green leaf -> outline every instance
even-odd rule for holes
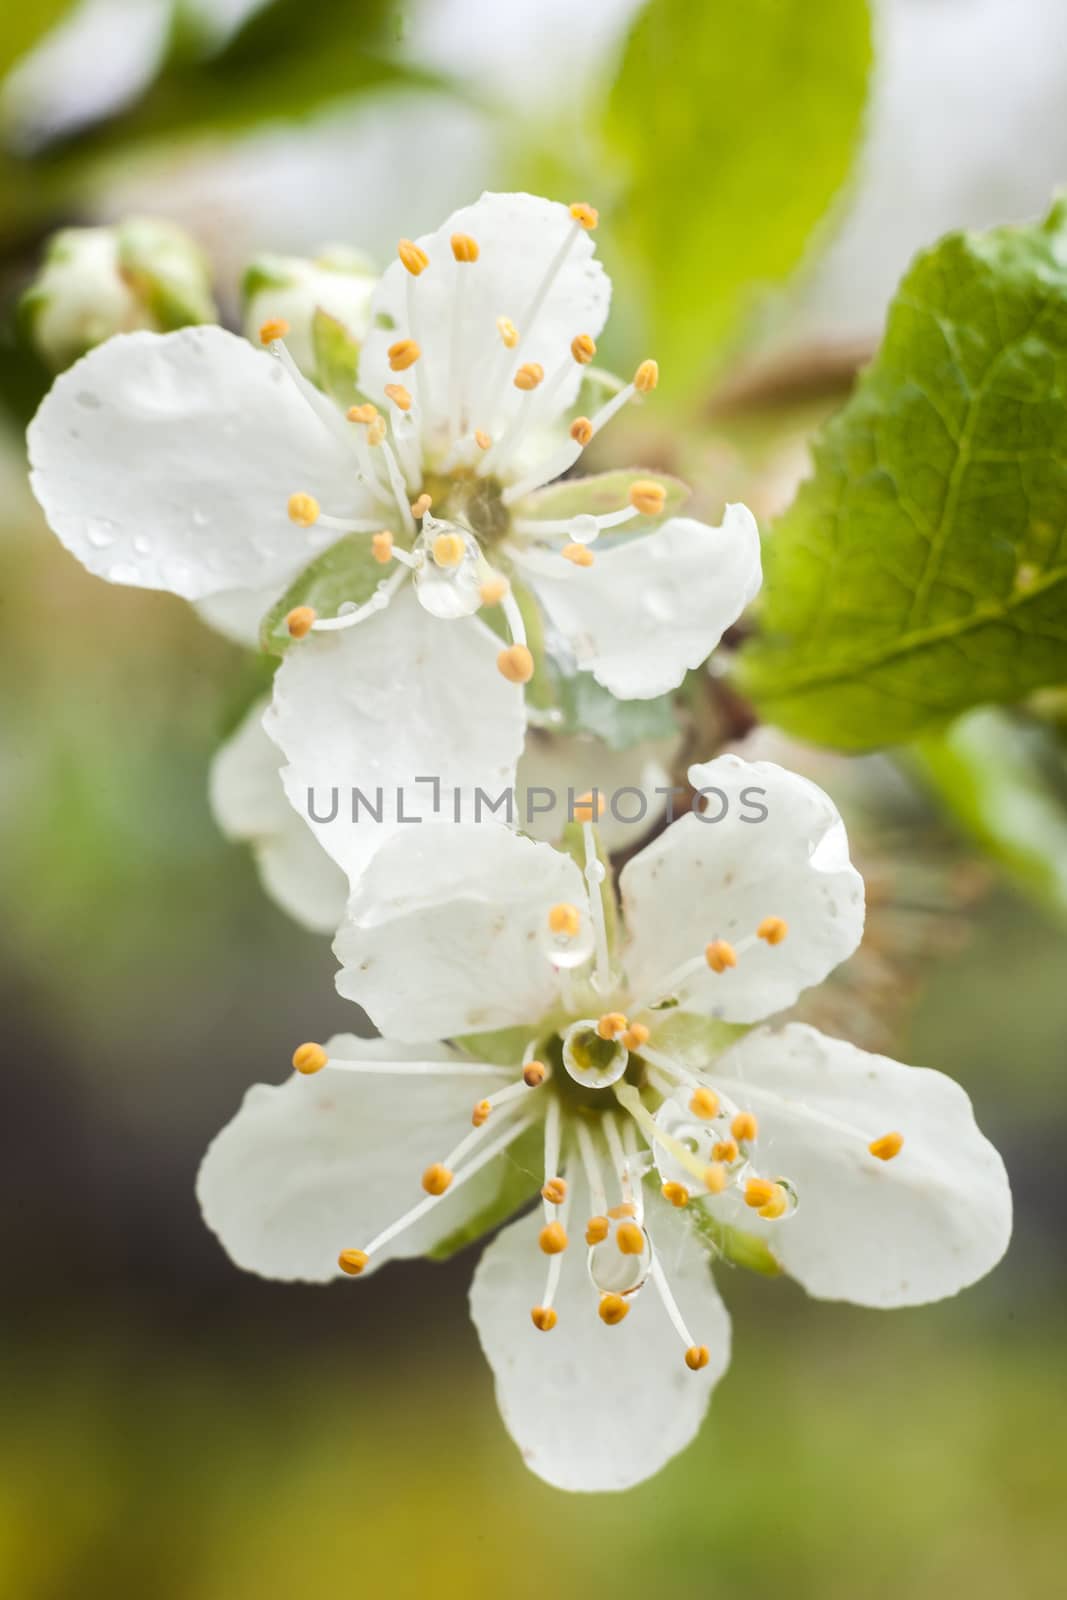
[[[444,1261],[504,1222],[537,1194],[543,1181],[543,1127],[538,1123],[519,1136],[498,1161],[490,1164],[487,1170],[490,1174],[500,1172],[497,1188],[485,1205],[462,1225],[427,1252],[431,1260]]]
[[[988,853],[1055,910],[1067,913],[1067,758],[1053,730],[998,709],[985,708],[961,718],[942,734],[919,739],[908,754],[949,815]]]
[[[762,635],[743,654],[741,683],[767,719],[800,736],[855,751],[902,741],[979,703],[1017,700],[1036,687],[1067,681],[1067,207],[1060,201],[1043,224],[950,236],[913,263],[892,306],[883,347],[844,409],[825,428],[815,447],[815,472],[768,541]]]
[[[631,485],[638,481],[650,481],[661,485],[665,491],[664,518],[676,515],[691,493],[687,484],[670,475],[650,470],[622,469],[583,477],[565,478],[532,493],[512,508],[515,517],[542,520],[564,520],[581,514],[602,515],[623,509],[628,505]],[[660,519],[642,518],[631,525],[642,531]]]
[[[312,337],[318,385],[339,405],[345,408],[355,403],[357,396],[356,378],[361,345],[350,333],[342,322],[319,307],[314,312],[312,322]]]
[[[758,290],[787,280],[800,261],[812,233],[845,180],[861,125],[871,58],[870,25],[865,0],[822,0],[815,23],[811,6],[794,0],[649,0],[630,35],[606,110],[605,133],[609,152],[622,170],[622,191],[608,221],[625,257],[636,264],[654,350],[676,393],[697,383],[742,327]]]
[[[710,1214],[702,1203],[694,1202],[687,1207],[686,1212],[700,1240],[716,1258],[768,1277],[779,1276],[783,1270],[765,1238],[744,1232],[743,1230],[721,1222]]]
[[[271,653],[282,656],[293,642],[285,625],[285,617],[297,606],[310,606],[321,616],[335,616],[341,605],[350,602],[358,605],[368,600],[383,578],[384,567],[372,556],[370,535],[354,532],[343,537],[327,549],[304,569],[266,615],[260,629],[261,648]]]

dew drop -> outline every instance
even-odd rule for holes
[[[585,545],[591,544],[597,539],[599,532],[599,525],[596,517],[587,513],[575,515],[570,524],[570,533],[573,540],[577,543]]]
[[[141,556],[147,556],[151,554],[152,550],[152,543],[150,538],[145,535],[136,535],[132,542],[132,546],[135,553]]]
[[[108,569],[107,576],[108,581],[118,584],[137,585],[140,581],[140,575],[135,566],[126,562],[116,562]]]
[[[647,614],[658,621],[669,621],[674,613],[674,600],[670,591],[663,587],[651,586],[646,591],[643,597],[642,604]]]
[[[112,523],[100,520],[94,520],[89,523],[87,529],[87,540],[95,549],[106,549],[114,543],[114,531]]]
[[[207,526],[209,520],[208,515],[201,507],[194,507],[192,513],[192,521],[194,526],[200,528]]]

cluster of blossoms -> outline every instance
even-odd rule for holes
[[[381,1036],[301,1044],[285,1085],[255,1087],[204,1158],[198,1191],[205,1218],[240,1267],[284,1280],[364,1279],[392,1257],[448,1253],[501,1224],[475,1275],[470,1302],[507,1424],[533,1471],[562,1489],[621,1489],[651,1474],[692,1438],[729,1356],[729,1323],[709,1269],[718,1260],[794,1276],[812,1295],[884,1308],[949,1296],[990,1270],[1008,1243],[1011,1203],[1003,1167],[954,1083],[778,1018],[859,946],[865,905],[839,813],[821,789],[773,764],[725,755],[689,768],[692,788],[725,797],[720,816],[683,815],[612,874],[593,792],[561,847],[499,823],[447,823],[448,796],[473,785],[506,786],[552,727],[526,730],[538,674],[590,678],[618,700],[667,694],[705,660],[760,585],[758,531],[745,507],[730,506],[719,529],[676,515],[681,486],[648,472],[563,480],[616,411],[656,387],[652,360],[623,385],[592,369],[610,289],[591,247],[596,212],[517,195],[488,195],[424,238],[404,241],[380,281],[339,285],[364,322],[293,327],[295,285],[256,280],[261,348],[215,327],[123,335],[101,345],[59,379],[30,430],[34,488],[57,534],[92,570],[113,581],[177,591],[237,638],[262,636],[284,652],[269,706],[256,708],[214,771],[215,804],[230,831],[256,840],[270,890],[309,925],[336,931],[339,991],[363,1008]],[[307,815],[308,791],[355,784],[388,796],[377,827]],[[323,351],[337,332],[359,351],[347,387],[324,373]],[[401,815],[401,789],[421,772],[434,773],[434,811]]]

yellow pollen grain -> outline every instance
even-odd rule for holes
[[[533,1325],[540,1331],[551,1331],[557,1324],[558,1319],[556,1311],[550,1307],[533,1307],[530,1314]]]
[[[294,523],[305,527],[310,526],[317,522],[321,509],[319,503],[315,497],[307,493],[297,492],[290,496],[287,504],[288,516]]]
[[[566,559],[575,565],[582,568],[589,568],[595,563],[595,554],[589,547],[576,542],[572,542],[563,547],[560,553]]]
[[[732,946],[725,940],[718,939],[712,941],[706,946],[704,954],[707,964],[712,971],[721,974],[728,968],[736,967],[737,963],[736,954]]]
[[[392,559],[394,540],[393,534],[388,530],[383,530],[373,535],[371,542],[371,547],[373,559],[380,564],[386,564]]]
[[[343,1272],[352,1276],[357,1276],[364,1270],[368,1263],[369,1257],[367,1253],[358,1249],[345,1249],[338,1255],[338,1265]]]
[[[559,1254],[566,1250],[568,1242],[567,1234],[559,1222],[551,1222],[541,1229],[538,1238],[539,1246],[542,1252],[548,1255]]]
[[[554,1177],[547,1180],[541,1191],[542,1198],[549,1204],[558,1205],[562,1204],[566,1197],[567,1189],[567,1183],[563,1178]]]
[[[521,391],[528,392],[535,390],[542,382],[544,378],[544,370],[540,363],[534,362],[528,362],[522,364],[515,373],[513,380],[514,386]]]
[[[688,1347],[684,1357],[686,1366],[692,1371],[700,1370],[708,1365],[710,1358],[709,1350],[705,1345]]]
[[[416,520],[421,520],[432,507],[432,497],[425,493],[421,493],[411,504],[411,511]]]
[[[631,484],[629,494],[630,505],[643,515],[656,516],[661,514],[665,506],[666,491],[663,485],[651,479],[638,479]]]
[[[783,942],[788,933],[788,925],[783,918],[770,916],[761,921],[757,929],[757,937],[764,941],[769,945],[774,946]]]
[[[727,1175],[725,1167],[720,1163],[714,1162],[705,1169],[703,1177],[705,1186],[709,1193],[720,1194],[725,1190],[727,1183]]]
[[[450,1186],[453,1180],[453,1173],[441,1163],[434,1163],[424,1171],[421,1181],[423,1189],[429,1194],[435,1196],[443,1195]]]
[[[279,317],[265,320],[259,330],[259,337],[262,344],[267,345],[277,340],[285,338],[290,330],[290,324],[286,319]]]
[[[503,316],[496,318],[496,325],[498,333],[505,347],[509,349],[515,348],[519,341],[519,332],[515,325],[509,318]]]
[[[498,574],[486,579],[479,587],[479,599],[483,605],[497,605],[507,595],[510,586],[507,579]]]
[[[429,266],[429,258],[426,252],[411,239],[402,239],[398,242],[397,251],[400,260],[409,273],[417,277]]]
[[[297,1048],[292,1057],[292,1064],[295,1070],[304,1075],[311,1075],[320,1071],[327,1065],[328,1059],[327,1053],[318,1043],[308,1042]]]
[[[594,231],[598,224],[599,216],[597,209],[585,202],[575,202],[568,207],[571,218],[587,231]]]
[[[387,427],[385,418],[378,416],[368,425],[366,438],[368,445],[375,447],[380,446],[386,437]]]
[[[379,416],[378,409],[374,404],[367,402],[349,407],[346,413],[346,417],[350,422],[360,424],[370,424]]]
[[[661,1192],[664,1198],[675,1208],[682,1208],[688,1204],[690,1197],[688,1189],[680,1183],[670,1180],[662,1185]]]
[[[602,1243],[607,1237],[610,1230],[610,1224],[607,1217],[598,1215],[589,1219],[586,1227],[585,1236],[586,1243],[591,1247]]]
[[[584,448],[593,439],[594,431],[591,419],[583,416],[575,419],[570,426],[570,438]]]
[[[477,445],[480,450],[485,451],[491,447],[493,441],[490,435],[483,430],[476,429],[473,436]]]
[[[611,1040],[624,1031],[628,1026],[628,1020],[624,1013],[616,1012],[608,1012],[601,1015],[596,1026],[596,1031],[599,1037],[604,1040]]]
[[[629,1305],[619,1294],[606,1294],[601,1297],[598,1306],[598,1315],[607,1326],[617,1326],[628,1315]]]
[[[784,1189],[778,1184],[774,1184],[771,1198],[763,1205],[758,1208],[757,1214],[762,1218],[769,1220],[776,1220],[784,1214],[788,1207],[788,1198]]]
[[[451,235],[451,247],[454,258],[458,263],[473,263],[477,261],[480,253],[479,246],[475,239],[469,235],[460,233]]]
[[[758,1136],[758,1122],[754,1113],[742,1111],[737,1113],[731,1121],[731,1133],[738,1142],[753,1142]]]
[[[534,661],[531,652],[525,645],[513,644],[500,652],[497,657],[497,669],[507,681],[516,684],[526,684],[534,675]]]
[[[616,1243],[619,1250],[623,1255],[638,1256],[643,1253],[645,1246],[645,1239],[642,1229],[634,1222],[623,1222],[616,1231]]]
[[[578,934],[581,924],[581,916],[577,907],[570,903],[557,903],[549,909],[547,920],[550,931],[555,935],[573,938]]]
[[[748,1207],[758,1210],[772,1201],[779,1186],[767,1180],[756,1178],[749,1178],[746,1183],[744,1189],[744,1201]]]
[[[403,413],[409,411],[413,403],[410,391],[403,384],[387,384],[384,389],[385,394]]]
[[[316,611],[308,606],[298,606],[289,612],[286,618],[286,627],[291,637],[295,639],[302,639],[310,632],[317,617]]]
[[[712,1155],[716,1161],[731,1164],[737,1160],[739,1153],[738,1145],[733,1139],[719,1141],[713,1146]]]
[[[631,1023],[621,1036],[621,1041],[629,1051],[637,1051],[648,1042],[650,1035],[649,1029],[641,1023]]]
[[[573,812],[574,820],[582,823],[598,821],[603,814],[606,807],[606,801],[604,795],[598,792],[594,803],[593,791],[586,791],[574,801]]]
[[[707,1120],[713,1119],[718,1113],[719,1107],[719,1096],[712,1090],[705,1087],[698,1087],[694,1092],[689,1102],[689,1110],[699,1118]]]
[[[870,1143],[868,1149],[871,1154],[882,1161],[889,1161],[899,1154],[904,1142],[903,1135],[894,1131],[881,1136]]]
[[[441,568],[454,568],[460,565],[466,553],[466,544],[462,537],[455,533],[449,532],[437,535],[433,540],[431,550],[435,563]]]
[[[658,363],[651,358],[641,362],[636,370],[633,381],[635,389],[639,392],[644,393],[650,392],[657,387],[659,379],[659,372]]]
[[[488,1119],[491,1113],[491,1106],[488,1100],[480,1100],[474,1107],[472,1113],[471,1120],[473,1127],[481,1127]]]
[[[580,365],[584,365],[590,363],[596,355],[597,346],[591,336],[587,334],[580,334],[573,339],[570,347],[572,356],[575,362]]]
[[[526,1064],[522,1072],[523,1081],[528,1088],[537,1088],[543,1083],[546,1076],[546,1069],[541,1062],[534,1060]]]
[[[609,1218],[616,1220],[636,1217],[637,1211],[636,1205],[632,1202],[624,1202],[610,1209],[608,1213]]]
[[[400,340],[388,347],[387,353],[390,369],[394,372],[404,371],[411,367],[419,358],[422,350],[416,341],[410,338]]]

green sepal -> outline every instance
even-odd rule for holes
[[[681,479],[657,471],[636,469],[620,469],[588,476],[562,479],[544,488],[532,492],[512,508],[514,517],[542,520],[561,520],[584,514],[605,515],[625,508],[629,503],[630,488],[634,482],[652,481],[662,486],[666,496],[662,518],[674,516],[690,497],[691,490]],[[644,517],[624,526],[627,532],[645,530],[660,519]]]
[[[383,566],[373,558],[370,535],[362,533],[344,535],[305,567],[264,618],[259,631],[262,650],[282,656],[293,642],[284,622],[291,610],[299,606],[311,606],[319,616],[330,617],[336,615],[341,605],[347,602],[361,604],[370,598],[383,578]]]
[[[312,316],[312,344],[314,353],[318,386],[342,408],[347,408],[358,401],[357,376],[361,345],[342,322],[318,306]]]
[[[731,1046],[750,1031],[750,1024],[734,1024],[672,1006],[651,1013],[652,1042],[657,1050],[669,1055],[681,1065],[693,1071],[708,1070]]]
[[[475,1061],[497,1066],[513,1067],[517,1075],[520,1070],[524,1051],[530,1039],[530,1028],[519,1026],[456,1037],[452,1042],[461,1048]]]
[[[698,1239],[715,1258],[767,1277],[780,1276],[784,1270],[765,1238],[721,1222],[710,1214],[702,1202],[691,1202],[686,1209],[686,1214]]]

